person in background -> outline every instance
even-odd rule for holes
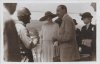
[[[38,31],[34,28],[30,28],[28,29],[29,31],[30,37],[35,41],[33,42],[37,42],[37,44],[33,49],[32,47],[32,51],[34,62],[40,62],[40,44],[39,39],[40,39]]]
[[[32,50],[31,52],[32,48],[34,48],[35,47],[38,41],[37,42],[37,38],[33,39],[30,37],[28,29],[26,27],[27,24],[30,23],[30,18],[31,20],[30,16],[31,14],[28,8],[24,7],[22,8],[20,8],[17,12],[17,16],[19,20],[16,24],[16,28],[19,36],[20,42],[20,52],[22,59],[22,61],[27,62],[33,62]]]
[[[76,40],[79,48],[81,44],[81,38],[80,37],[81,33],[79,28],[77,28],[77,24],[78,24],[74,18],[73,21],[75,25],[76,35]]]
[[[46,15],[41,18],[40,17],[40,21],[47,21],[42,27],[41,32],[41,36],[42,44],[41,42],[42,48],[41,46],[42,50],[41,55],[43,63],[44,62],[53,62],[54,52],[54,46],[57,46],[58,45],[57,42],[58,31],[59,27],[58,24],[54,23],[53,23],[52,19],[57,16],[49,11],[48,11],[44,14]]]
[[[3,6],[4,4],[3,18],[4,28],[3,28],[4,42],[4,61],[15,62],[20,62],[21,61],[21,57],[19,51],[20,53],[19,49],[18,38],[17,30],[16,32],[15,22],[12,18],[11,15],[13,15],[16,9],[17,3],[4,3]]]
[[[62,21],[61,25],[59,29],[59,36],[58,37],[60,49],[60,58],[61,62],[74,61],[80,59],[79,51],[78,50],[78,46],[76,42],[75,30],[75,26],[73,22],[73,19],[68,15],[66,6],[64,5],[59,5],[57,8],[57,13],[58,17],[62,19]]]
[[[59,42],[57,47],[56,45],[54,49],[55,51],[54,50],[55,53],[54,62],[60,62],[60,53]],[[54,22],[58,24],[60,28],[62,21],[62,19],[58,17]]]
[[[82,45],[81,48],[82,46],[82,50],[81,54],[90,54],[88,55],[92,56],[92,53],[95,52],[96,54],[96,26],[91,23],[92,21],[93,16],[92,16],[90,12],[86,12],[81,15],[81,18],[82,16],[81,21],[82,19],[85,25],[82,27],[81,32],[81,37]],[[94,50],[95,50],[95,51],[94,52]],[[91,58],[90,57],[90,59],[91,59]]]
[[[59,26],[60,28],[62,21],[62,19],[61,18],[57,18],[55,21],[55,24],[56,22]]]

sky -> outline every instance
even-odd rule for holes
[[[44,17],[45,12],[47,11],[51,11],[52,13],[56,13],[57,6],[62,4],[65,5],[66,5],[68,12],[69,15],[74,19],[76,19],[77,23],[82,26],[83,25],[84,25],[83,21],[81,19],[80,14],[79,16],[80,13],[89,12],[94,16],[92,23],[95,24],[96,24],[96,13],[91,5],[91,3],[18,3],[17,8],[17,10],[22,7],[26,7],[30,10],[31,14],[31,20],[39,20],[43,15]],[[16,13],[15,11],[14,18],[17,19],[16,14]]]

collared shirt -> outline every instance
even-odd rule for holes
[[[86,29],[88,29],[90,25],[90,24],[89,22],[86,26]]]
[[[30,48],[30,45],[32,41],[31,37],[29,35],[28,31],[25,26],[23,22],[19,21],[20,22],[16,23],[16,27],[18,34],[20,37],[20,38],[25,46],[26,48]]]

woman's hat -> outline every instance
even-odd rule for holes
[[[82,17],[81,20],[83,20],[85,18],[93,18],[93,17],[90,12],[86,12],[80,15]]]
[[[58,15],[51,13],[53,12],[48,11],[44,14],[46,15],[42,17],[41,16],[40,21],[44,21],[49,17],[53,18],[57,16]]]

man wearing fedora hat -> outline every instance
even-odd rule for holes
[[[96,46],[96,26],[91,23],[92,21],[93,16],[92,16],[90,12],[86,12],[81,15],[81,18],[82,16],[81,21],[82,19],[85,25],[82,27],[81,32],[81,36],[82,46],[81,46],[82,48],[82,52],[80,53],[86,54],[90,54],[91,55],[93,51],[94,53],[94,49]]]

